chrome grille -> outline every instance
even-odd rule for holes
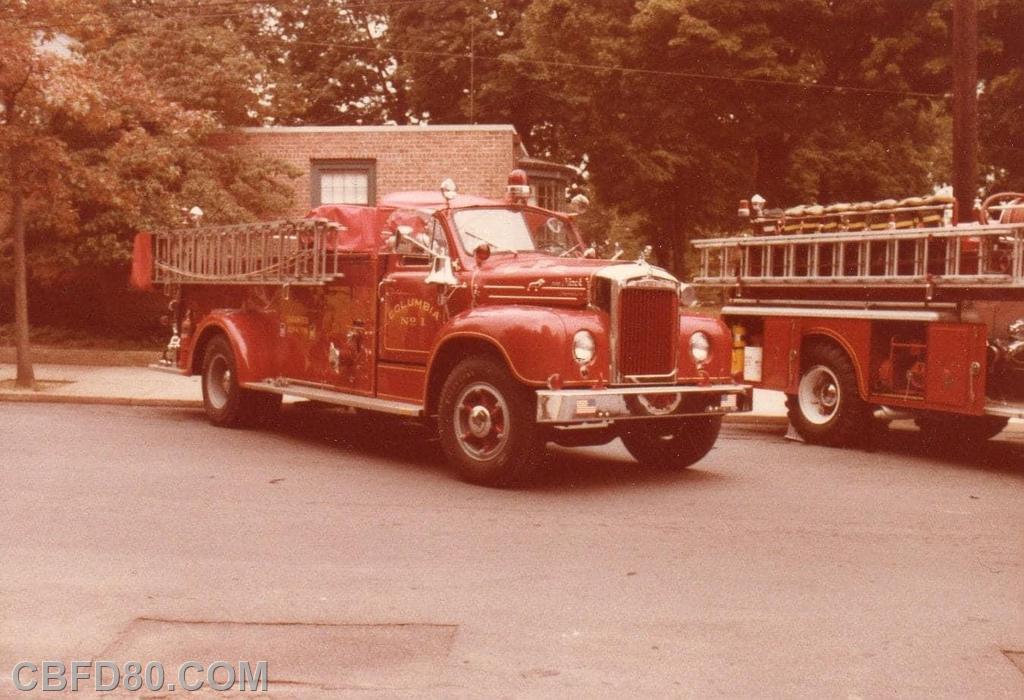
[[[678,296],[675,287],[627,287],[621,288],[618,306],[618,374],[622,377],[638,376],[667,375],[675,371],[678,328]]]

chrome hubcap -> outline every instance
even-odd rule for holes
[[[233,376],[226,358],[218,355],[211,363],[206,376],[207,395],[210,403],[214,408],[220,409],[226,406],[231,391]]]
[[[508,439],[508,407],[505,400],[497,389],[490,384],[479,382],[470,385],[463,389],[456,402],[454,412],[454,422],[457,439],[464,452],[471,457],[478,460],[491,459],[501,451]]]
[[[829,422],[835,415],[839,407],[841,396],[838,379],[830,368],[820,365],[809,369],[802,378],[799,387],[798,399],[802,415],[809,422],[818,425],[822,425]]]
[[[469,432],[473,437],[480,438],[486,437],[492,428],[492,423],[490,413],[484,406],[479,405],[473,407],[470,411],[468,419]]]

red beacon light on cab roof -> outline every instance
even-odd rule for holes
[[[526,204],[531,193],[526,172],[521,169],[514,169],[509,173],[507,191],[509,200],[513,203]]]

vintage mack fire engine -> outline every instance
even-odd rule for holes
[[[638,462],[679,469],[702,459],[715,442],[724,413],[749,410],[752,390],[731,378],[729,330],[719,321],[684,312],[694,290],[648,262],[595,260],[568,216],[527,205],[526,176],[518,170],[510,176],[509,198],[504,202],[459,195],[449,180],[439,192],[406,192],[387,196],[376,206],[320,206],[304,220],[242,226],[200,226],[138,235],[132,276],[136,285],[161,285],[171,298],[173,334],[163,367],[183,375],[201,374],[205,409],[211,422],[224,426],[250,425],[275,414],[284,395],[418,419],[435,426],[444,452],[466,480],[491,485],[509,484],[533,466],[546,441],[571,446],[604,444],[619,436]]]
[[[739,205],[748,231],[736,237],[697,241],[700,258],[696,284],[724,289],[728,300],[721,313],[733,332],[733,375],[756,386],[785,391],[791,425],[810,443],[845,445],[865,435],[871,414],[912,417],[931,442],[972,445],[997,435],[1012,417],[1024,417],[1024,195],[1007,194],[991,197],[981,205],[977,222],[957,224],[955,208],[949,196],[766,210],[760,196]]]

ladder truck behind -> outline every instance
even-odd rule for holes
[[[991,196],[978,209],[975,221],[958,223],[953,199],[941,196],[768,210],[762,197],[740,203],[746,230],[741,235],[696,241],[699,263],[695,285],[722,291],[726,300],[721,314],[733,335],[732,370],[736,378],[757,387],[785,392],[790,423],[806,442],[838,446],[854,443],[867,432],[868,422],[879,409],[890,416],[912,417],[930,443],[976,445],[1000,433],[1011,418],[1024,418],[1024,194],[1008,193]]]

